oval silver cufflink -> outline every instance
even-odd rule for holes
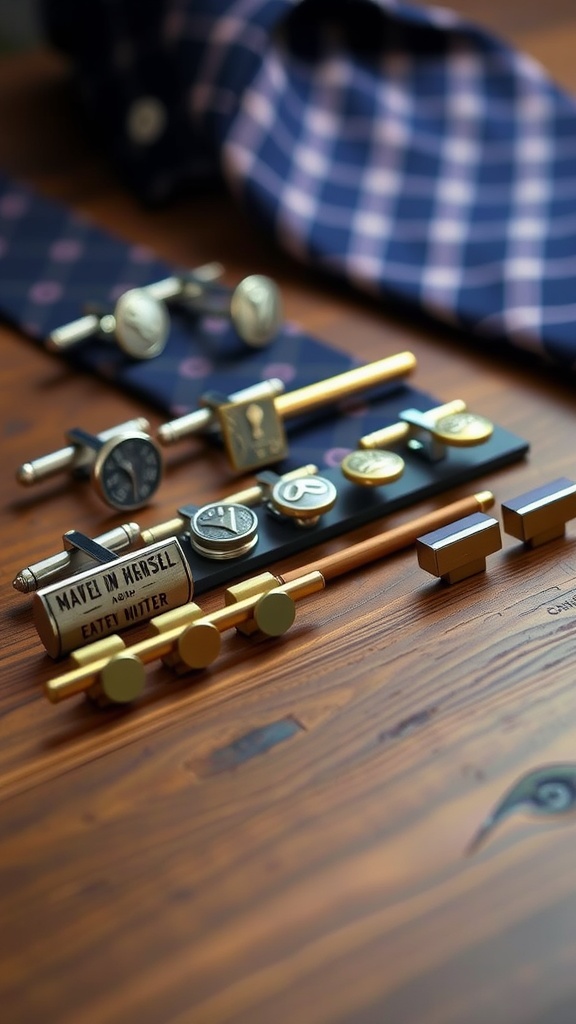
[[[59,352],[66,351],[89,338],[95,336],[115,341],[123,352],[134,359],[150,359],[160,355],[165,348],[169,332],[169,315],[163,304],[144,288],[132,288],[123,293],[116,302],[113,313],[101,315],[92,312],[54,330],[47,336],[45,344],[50,351]]]

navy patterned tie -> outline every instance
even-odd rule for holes
[[[344,278],[363,290],[462,329],[476,339],[515,345],[571,369],[576,360],[576,104],[530,59],[448,10],[386,0],[194,0],[142,5],[141,0],[97,0],[86,6],[71,0],[45,0],[46,23],[54,43],[70,55],[91,120],[127,183],[148,201],[159,202],[218,170],[243,206],[300,260]]]

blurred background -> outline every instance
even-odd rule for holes
[[[37,0],[0,0],[0,53],[11,53],[37,44],[41,38],[37,8]]]

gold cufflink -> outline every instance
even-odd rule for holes
[[[163,304],[155,299],[145,288],[132,288],[123,293],[116,302],[113,313],[101,314],[90,312],[82,317],[51,332],[46,339],[46,347],[53,352],[65,352],[87,339],[95,336],[107,340],[115,341],[124,353],[134,359],[141,360],[150,359],[160,355],[165,348],[169,332],[169,316]]]
[[[485,570],[487,556],[502,548],[502,541],[498,520],[482,512],[476,512],[457,521],[426,534],[417,539],[416,548],[418,563],[422,569],[450,584],[458,582],[470,576]]]
[[[289,451],[284,426],[284,419],[308,412],[387,382],[407,375],[415,368],[416,360],[411,352],[402,352],[287,393],[277,394],[271,388],[268,394],[238,394],[227,397],[212,393],[204,396],[202,401],[210,409],[197,411],[162,425],[157,432],[161,443],[167,445],[193,434],[201,433],[207,426],[218,427],[230,464],[235,471],[242,472],[264,467],[284,458]]]
[[[502,503],[503,526],[506,533],[522,541],[529,547],[536,547],[547,542],[564,536],[567,521],[576,517],[576,483],[565,477],[561,477]]]
[[[229,318],[237,334],[249,347],[260,348],[269,344],[277,334],[283,319],[282,303],[279,288],[271,278],[257,274],[246,276],[233,290],[210,287],[223,275],[223,266],[216,262],[198,268],[188,274],[173,276],[147,286],[146,291],[157,300],[181,304],[194,315]]]
[[[404,443],[409,451],[421,454],[431,461],[439,461],[447,455],[447,447],[469,447],[478,445],[487,441],[493,433],[493,424],[485,417],[468,411],[464,401],[457,399],[423,412],[416,409],[406,409],[400,413],[399,422],[360,438],[359,446],[363,449],[384,449],[390,445]]]
[[[82,479],[89,477],[99,497],[111,507],[120,510],[129,510],[141,507],[149,501],[159,487],[162,478],[163,466],[161,449],[147,432],[150,425],[146,419],[137,418],[96,434],[92,434],[79,428],[70,429],[66,435],[71,444],[61,449],[33,460],[20,466],[16,474],[18,482],[27,487],[65,471],[69,471],[75,478]]]
[[[340,465],[341,471],[345,478],[355,484],[367,487],[382,486],[398,479],[402,476],[405,468],[405,460],[395,452],[375,448],[370,450],[358,449],[347,454],[343,459]]]

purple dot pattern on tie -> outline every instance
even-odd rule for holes
[[[85,303],[94,303],[112,312],[115,300],[126,288],[143,286],[172,274],[175,270],[142,248],[130,245],[93,225],[63,205],[41,197],[28,188],[0,175],[0,315],[42,345],[49,332],[83,315]],[[290,390],[345,371],[357,363],[354,359],[291,324],[284,324],[269,347],[249,350],[238,338],[230,322],[224,319],[214,331],[215,320],[173,312],[168,342],[162,355],[151,360],[133,361],[111,342],[93,337],[56,359],[66,359],[80,371],[93,373],[136,395],[173,418],[197,408],[202,394],[208,390],[227,394],[270,377],[279,377]],[[424,410],[437,403],[432,397],[404,383],[393,382],[379,390],[374,401],[343,402],[337,407],[318,412],[309,422],[302,417],[286,424],[291,452],[281,468],[290,468],[309,462],[326,466],[334,447],[354,448],[360,435],[395,421],[401,409],[415,405]]]

